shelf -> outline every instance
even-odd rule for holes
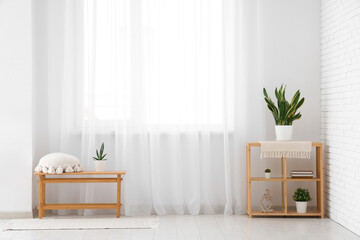
[[[277,211],[269,212],[265,213],[260,211],[253,211],[252,210],[251,215],[256,216],[267,216],[265,215],[274,216],[284,216],[285,214],[285,212],[283,211]]]
[[[273,177],[269,179],[262,177],[253,177],[249,180],[254,181],[320,181],[320,178],[289,178],[285,179],[280,177]]]
[[[291,178],[287,178],[287,181],[320,181],[320,178],[314,177],[316,178],[293,178],[289,177]]]
[[[263,177],[253,177],[252,176],[251,181],[283,181],[286,179],[279,177],[272,177],[268,179]]]
[[[307,213],[298,213],[295,211],[289,211],[286,213],[283,211],[277,211],[269,212],[265,213],[260,211],[252,211],[251,214],[253,216],[321,216],[321,212],[319,211],[307,211]]]

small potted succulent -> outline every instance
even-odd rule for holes
[[[300,98],[300,90],[297,91],[290,102],[287,101],[285,95],[286,86],[281,85],[280,89],[275,88],[275,94],[277,101],[277,106],[269,96],[265,88],[263,88],[264,99],[266,103],[268,108],[271,112],[274,118],[275,122],[275,126],[276,140],[279,141],[290,141],[292,138],[293,127],[292,125],[293,121],[297,120],[301,118],[301,113],[296,111],[304,104],[305,98]]]
[[[294,192],[293,199],[295,200],[296,204],[297,213],[306,213],[307,209],[307,202],[311,200],[311,197],[309,192],[308,189],[299,188]]]
[[[271,168],[270,170],[269,168],[265,170],[265,177],[266,179],[270,179],[271,173]]]
[[[104,143],[102,143],[102,144],[99,151],[97,149],[96,152],[96,157],[93,157],[95,163],[95,167],[96,171],[105,171],[106,161],[105,156],[108,154],[104,154]]]

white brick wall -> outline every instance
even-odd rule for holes
[[[321,122],[322,140],[325,144],[325,164],[326,172],[325,192],[328,216],[360,236],[360,0],[322,0],[321,12]]]

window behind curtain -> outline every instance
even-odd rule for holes
[[[141,122],[153,125],[203,125],[214,126],[223,124],[223,89],[224,85],[223,66],[223,45],[222,4],[220,0],[148,0],[144,1],[128,0],[101,0],[94,3],[87,3],[84,8],[85,14],[85,120],[89,113],[93,112],[98,122],[114,121]]]

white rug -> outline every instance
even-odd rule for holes
[[[82,219],[19,219],[13,220],[8,223],[3,227],[2,231],[11,230],[68,230],[91,229],[153,229],[159,227],[159,217],[122,217],[120,218],[104,218]]]

